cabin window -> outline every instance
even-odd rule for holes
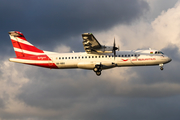
[[[113,55],[112,56],[113,58]]]
[[[61,57],[58,58],[61,59]]]
[[[91,56],[88,57],[91,58]]]
[[[104,58],[104,56],[101,57]]]
[[[64,57],[61,58],[64,59]]]
[[[114,56],[117,57],[117,55]]]
[[[119,56],[120,58],[120,55]]]
[[[133,56],[133,55],[134,54],[130,55]]]
[[[67,59],[67,57],[64,58]]]
[[[137,55],[140,56],[140,54]]]
[[[94,56],[91,57],[94,58]]]
[[[87,56],[84,57],[87,58]]]
[[[82,60],[84,58],[82,55]]]
[[[137,57],[137,54],[135,54],[135,57]]]
[[[58,65],[59,65],[59,63],[55,63]]]
[[[79,59],[81,58],[79,57],[78,57]]]
[[[77,59],[77,57],[74,58]]]
[[[109,59],[111,57],[109,54]]]
[[[101,56],[98,57],[101,58]]]
[[[73,60],[73,57],[72,58]]]
[[[130,57],[130,55],[127,56]]]
[[[127,57],[127,55],[124,56]]]
[[[107,54],[105,57],[107,58]]]
[[[69,58],[70,60],[70,57]]]

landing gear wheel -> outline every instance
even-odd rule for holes
[[[99,71],[97,67],[94,67],[93,71],[95,72]]]
[[[163,70],[165,68],[161,67],[160,66],[160,70]]]
[[[100,70],[99,72],[98,70],[96,73],[97,76],[100,76],[101,74]]]

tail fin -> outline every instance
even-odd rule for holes
[[[11,39],[12,43],[12,44],[14,48],[15,53],[17,57],[17,58],[22,57],[26,57],[30,56],[39,55],[44,53],[43,50],[41,50],[37,48],[27,41],[23,34],[20,32],[16,31],[12,31],[10,32],[9,33]]]

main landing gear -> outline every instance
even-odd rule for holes
[[[100,65],[96,65],[93,69],[93,71],[97,74],[95,75],[100,76],[101,74],[101,72],[102,70]]]
[[[164,64],[159,64],[160,68],[160,70],[164,70],[163,65]]]

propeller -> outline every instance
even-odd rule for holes
[[[116,50],[120,51],[119,50],[119,46],[117,47],[116,48],[115,37],[114,39],[113,47],[114,59],[115,59],[116,54]]]

